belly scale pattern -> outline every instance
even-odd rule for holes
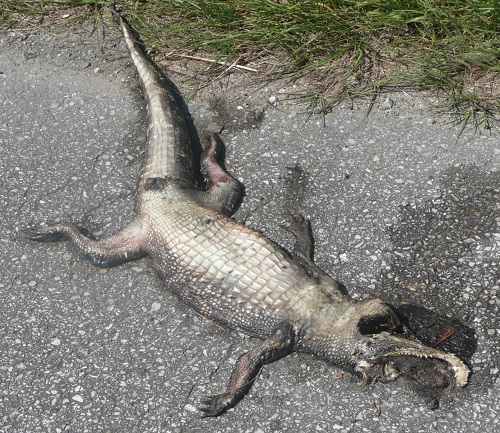
[[[163,206],[151,205],[146,213],[150,230],[147,254],[152,258],[154,268],[163,280],[167,282],[173,292],[202,315],[223,325],[263,338],[271,334],[277,324],[286,319],[290,320],[290,302],[299,296],[301,287],[310,282],[302,268],[292,261],[280,247],[272,243],[259,233],[224,216],[201,207],[193,201],[185,200],[180,205],[173,201]]]

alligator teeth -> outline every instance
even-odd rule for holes
[[[470,370],[464,362],[454,355],[438,351],[428,354],[419,352],[416,348],[415,350],[398,350],[385,354],[384,357],[411,356],[427,359],[436,359],[444,361],[450,365],[454,373],[455,377],[456,385],[462,387],[467,384]]]

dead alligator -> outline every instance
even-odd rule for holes
[[[235,405],[248,391],[262,366],[296,351],[313,354],[360,376],[364,382],[394,380],[399,376],[409,377],[422,387],[464,386],[468,379],[469,369],[458,357],[391,334],[399,325],[398,316],[379,299],[368,299],[357,303],[340,290],[336,280],[317,268],[308,256],[311,250],[307,221],[297,217],[291,230],[298,236],[298,249],[295,259],[258,232],[229,218],[241,193],[241,185],[219,164],[220,142],[214,134],[201,156],[201,169],[206,181],[206,188],[200,190],[196,178],[193,145],[177,93],[169,81],[149,60],[139,46],[127,22],[114,12],[115,19],[121,26],[146,99],[148,150],[139,185],[136,219],[116,234],[98,241],[85,237],[73,224],[63,224],[25,232],[28,239],[44,242],[69,240],[75,244],[83,256],[96,266],[109,267],[147,256],[151,259],[153,267],[171,291],[200,314],[213,321],[261,340],[254,348],[239,357],[225,392],[205,399],[202,410],[205,416],[216,416]]]

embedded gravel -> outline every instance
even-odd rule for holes
[[[473,372],[469,387],[442,396],[435,411],[404,381],[360,387],[354,378],[310,356],[295,354],[265,367],[248,396],[236,407],[218,419],[201,419],[197,409],[203,396],[223,390],[236,358],[254,344],[250,338],[222,330],[199,317],[171,296],[149,268],[147,259],[108,270],[95,269],[75,255],[66,244],[34,244],[23,239],[19,230],[46,222],[73,221],[101,237],[118,229],[133,218],[135,188],[145,145],[144,111],[140,91],[119,33],[112,26],[104,39],[84,29],[72,33],[53,34],[38,30],[0,34],[0,201],[2,208],[0,247],[0,347],[0,432],[324,432],[498,432],[500,409],[499,279],[500,275],[500,138],[497,130],[477,135],[467,130],[462,134],[429,111],[427,101],[416,95],[402,93],[383,98],[366,119],[366,105],[343,106],[322,118],[304,113],[304,107],[289,102],[286,89],[278,83],[256,85],[250,76],[238,71],[202,88],[190,63],[168,65],[167,70],[186,98],[198,130],[224,128],[223,139],[227,147],[226,165],[246,186],[246,196],[235,217],[290,249],[293,239],[281,228],[289,210],[299,210],[311,218],[316,242],[316,260],[322,268],[338,276],[356,300],[372,293],[391,303],[410,301],[462,321],[475,330],[479,346],[471,361]]]

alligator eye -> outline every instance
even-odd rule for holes
[[[384,315],[366,316],[361,318],[358,323],[358,328],[359,332],[363,335],[378,334],[384,331],[389,331],[394,330],[397,326],[392,315],[388,314]]]

